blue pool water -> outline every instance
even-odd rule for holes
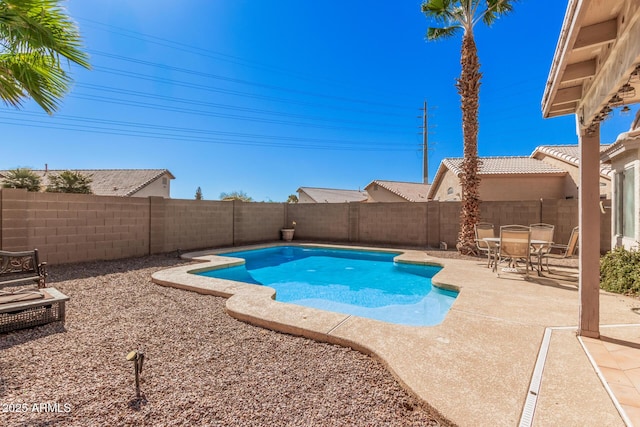
[[[289,246],[282,246],[267,249],[225,253],[221,255],[246,259],[246,263],[241,266],[206,271],[197,274],[212,277],[269,286],[276,290],[276,300],[279,301],[380,320],[392,323],[417,326],[429,326],[439,324],[444,318],[457,296],[457,292],[432,287],[431,279],[441,267],[394,263],[393,258],[399,253],[389,253]]]

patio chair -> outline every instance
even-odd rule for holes
[[[488,238],[495,238],[494,225],[490,223],[481,222],[474,225],[475,234],[475,240],[477,248],[480,254],[485,252],[487,255],[487,268],[491,267],[492,262],[497,243],[489,242],[483,239]]]
[[[553,244],[549,246],[548,250],[540,254],[538,262],[539,266],[539,272],[542,272],[542,260],[546,258],[546,263],[547,271],[549,271],[549,259],[567,259],[575,256],[578,248],[579,232],[579,227],[575,226],[572,230],[567,244]]]
[[[555,225],[539,223],[529,225],[531,232],[531,259],[539,260],[540,256],[545,252],[548,252],[550,247],[553,243]],[[545,242],[544,244],[534,243],[534,241],[540,241]]]
[[[498,264],[503,261],[508,261],[508,268],[504,271],[512,270],[517,273],[517,262],[523,259],[525,266],[525,274],[528,279],[529,274],[530,258],[530,231],[529,227],[518,225],[508,225],[500,227],[500,241],[494,256],[494,261],[493,270],[497,272],[499,278],[500,276],[500,271],[498,268]]]

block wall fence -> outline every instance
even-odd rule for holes
[[[33,193],[16,189],[0,189],[0,250],[18,250],[39,249],[41,260],[54,264],[125,258],[152,254],[278,241],[280,237],[280,229],[296,221],[295,240],[373,245],[402,246],[417,248],[437,248],[443,241],[451,248],[455,247],[459,224],[460,202],[301,204],[182,200],[157,197],[141,198],[128,198],[73,194]],[[511,224],[551,223],[556,226],[555,241],[566,243],[572,228],[578,225],[578,200],[537,200],[532,201],[482,202],[480,220],[494,223],[495,227]],[[602,216],[600,248],[602,252],[609,250],[611,239],[611,217],[609,208]]]

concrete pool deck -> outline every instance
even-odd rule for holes
[[[194,275],[189,272],[239,264],[238,259],[214,256],[216,252],[273,246],[257,245],[252,247],[230,248],[186,254],[185,257],[203,262],[160,271],[152,275],[155,283],[203,293],[228,297],[226,308],[231,316],[262,327],[327,342],[348,346],[378,358],[407,389],[431,405],[452,421],[462,426],[532,425],[537,426],[625,426],[625,421],[592,363],[593,355],[586,351],[576,334],[578,315],[578,294],[576,284],[533,276],[526,282],[521,275],[505,274],[498,278],[486,265],[486,259],[466,260],[429,257],[424,251],[319,245],[358,249],[402,251],[398,261],[441,265],[445,268],[433,278],[433,284],[459,290],[460,294],[443,322],[434,327],[409,327],[277,302],[272,299],[274,292],[271,288]],[[640,331],[640,316],[631,309],[640,307],[638,299],[602,292],[600,300],[601,335],[616,338],[618,344],[639,336],[631,331]],[[605,325],[634,325],[639,327],[620,326],[616,329]],[[529,392],[537,378],[540,385]]]

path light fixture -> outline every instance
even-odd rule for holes
[[[126,358],[128,361],[132,361],[134,364],[135,379],[136,393],[136,398],[140,400],[140,390],[139,377],[141,373],[144,359],[144,352],[140,350],[136,350],[129,352]]]

